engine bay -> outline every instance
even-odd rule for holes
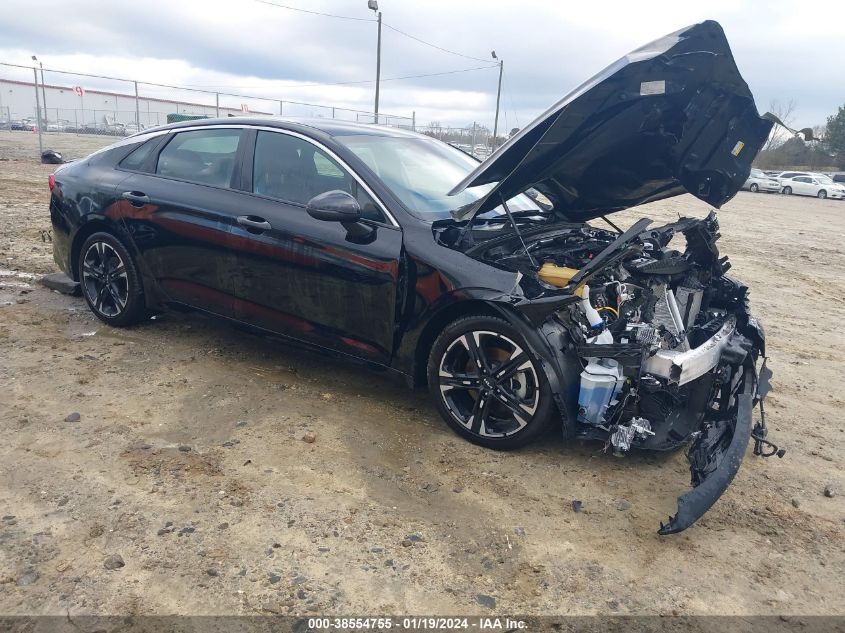
[[[542,291],[571,293],[573,300],[553,315],[553,320],[567,332],[581,368],[577,389],[576,436],[605,440],[609,451],[621,456],[633,447],[668,450],[702,434],[708,423],[730,416],[730,390],[735,389],[745,357],[752,353],[755,361],[763,340],[753,341],[741,333],[748,329],[747,288],[726,275],[731,265],[718,251],[719,226],[714,212],[704,219],[684,218],[660,228],[645,228],[651,221],[643,220],[624,233],[584,225],[535,236],[527,235],[515,250],[511,241],[479,248],[482,258],[536,280]]]

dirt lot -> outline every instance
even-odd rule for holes
[[[772,438],[788,450],[783,460],[747,457],[734,484],[702,521],[681,535],[660,538],[655,532],[689,482],[683,454],[610,457],[598,443],[566,445],[554,436],[519,453],[499,454],[463,442],[446,429],[423,392],[409,392],[398,379],[268,342],[198,316],[169,314],[130,330],[112,330],[93,318],[82,301],[40,288],[36,277],[55,268],[40,231],[49,229],[47,177],[52,168],[32,161],[34,134],[0,132],[0,401],[0,614],[87,614],[428,613],[845,614],[842,574],[845,567],[845,486],[843,373],[845,305],[845,202],[741,193],[720,212],[723,252],[731,255],[735,274],[751,286],[754,309],[766,324],[776,390],[767,402]],[[627,225],[640,213],[665,223],[682,214],[702,216],[708,208],[690,196],[618,216]],[[104,140],[51,136],[49,146],[79,155]],[[107,570],[108,559],[119,555],[125,566]],[[318,435],[313,445],[300,440],[307,430]],[[581,513],[572,512],[572,500],[583,501]]]

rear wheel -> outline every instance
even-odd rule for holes
[[[788,186],[787,186],[783,188],[782,193],[786,195],[791,195],[792,193],[792,188]]]
[[[534,355],[513,327],[503,319],[484,316],[472,316],[459,319],[446,327],[434,343],[428,363],[428,381],[431,394],[441,415],[453,430],[473,443],[495,449],[506,450],[523,446],[537,437],[549,426],[553,409],[551,389]]]
[[[827,193],[825,190],[821,190],[817,193],[817,197],[820,199],[824,199],[827,197]]]
[[[99,319],[112,326],[126,326],[138,322],[144,315],[143,291],[139,274],[133,258],[124,245],[114,236],[105,232],[99,232],[91,235],[85,242],[80,250],[79,269],[79,277],[84,296],[91,310]]]
[[[759,187],[756,183],[752,183],[750,186],[750,191],[756,193],[758,192],[759,188]]]

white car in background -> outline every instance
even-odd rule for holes
[[[781,192],[781,186],[779,181],[767,175],[761,170],[752,168],[748,178],[741,189],[747,189],[755,193],[759,191],[768,192]]]
[[[772,179],[781,182],[793,178],[797,176],[811,176],[810,172],[790,171],[783,171],[770,176]]]
[[[782,193],[786,195],[794,194],[798,195],[813,196],[822,199],[828,198],[835,199],[841,199],[845,198],[845,187],[835,183],[828,177],[815,174],[808,174],[804,175],[798,175],[788,178],[780,177],[779,181],[782,188]]]

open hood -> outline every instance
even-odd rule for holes
[[[478,204],[454,214],[459,221],[493,208],[531,187],[538,189],[552,201],[556,215],[568,221],[584,221],[644,203],[689,193],[718,208],[734,196],[748,177],[752,162],[769,133],[773,123],[760,117],[749,88],[740,75],[720,24],[707,20],[664,37],[630,53],[575,89],[501,146],[450,192],[452,196],[469,187],[498,183]]]

